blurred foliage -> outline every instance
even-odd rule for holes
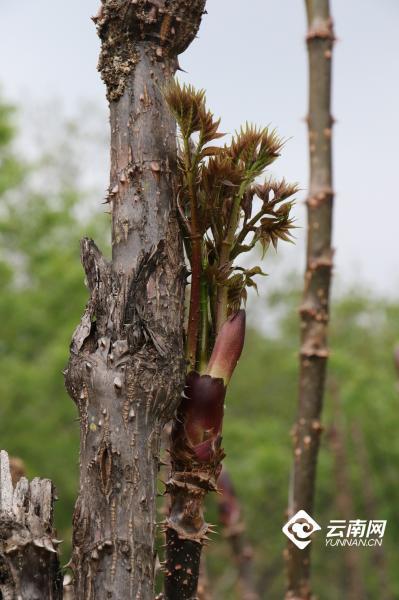
[[[12,110],[0,104],[0,398],[0,446],[24,461],[29,477],[39,476],[51,478],[56,484],[60,499],[57,509],[57,523],[64,539],[69,541],[71,517],[77,486],[79,425],[74,405],[64,391],[62,370],[66,367],[70,339],[86,301],[87,295],[79,255],[79,240],[84,233],[93,234],[100,242],[104,237],[104,219],[93,222],[82,218],[80,204],[88,201],[83,190],[79,188],[79,168],[72,155],[64,152],[65,144],[57,145],[57,152],[41,157],[37,163],[24,164],[18,156],[13,144]]]
[[[65,563],[69,554],[71,517],[77,488],[79,429],[74,405],[64,391],[62,371],[67,361],[69,342],[87,297],[79,256],[79,238],[85,233],[94,236],[104,247],[106,218],[88,218],[82,209],[88,200],[79,183],[79,167],[71,153],[62,153],[62,143],[55,154],[28,166],[16,153],[13,143],[12,109],[0,104],[0,352],[0,446],[24,460],[29,476],[50,477],[56,484],[60,499],[55,512],[60,535],[64,540]],[[346,466],[354,512],[351,518],[388,519],[382,558],[371,547],[357,550],[366,591],[364,599],[399,598],[398,548],[399,526],[398,512],[399,498],[398,474],[399,438],[397,431],[399,393],[392,357],[393,346],[398,339],[399,303],[374,297],[368,290],[354,289],[335,299],[332,309],[331,356],[324,420],[326,432],[322,440],[314,517],[324,527],[333,518],[344,518],[337,506],[338,490],[329,433],[334,416],[332,386],[340,393],[340,432],[345,442]],[[264,311],[276,315],[272,335],[254,328],[248,332],[245,350],[229,390],[224,431],[226,463],[241,499],[254,555],[257,582],[261,598],[279,600],[283,595],[285,539],[281,531],[285,518],[291,462],[291,442],[289,432],[295,417],[297,395],[298,283],[266,297]],[[346,599],[348,574],[345,549],[323,547],[325,537],[320,533],[313,541],[314,590],[322,600]],[[227,542],[218,534],[206,550],[208,568],[215,599],[238,599],[236,575]],[[208,508],[209,521],[217,522],[216,503],[211,497]],[[366,451],[360,453],[359,438]]]

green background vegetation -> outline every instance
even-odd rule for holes
[[[107,244],[107,219],[99,214],[88,218],[90,199],[80,183],[78,151],[74,155],[73,128],[65,129],[65,140],[58,140],[56,150],[33,162],[24,161],[15,148],[14,111],[0,102],[0,446],[24,460],[28,476],[50,477],[56,484],[59,498],[56,514],[59,535],[64,541],[64,563],[68,560],[71,532],[71,517],[77,489],[79,429],[75,407],[64,390],[62,371],[67,362],[69,341],[87,298],[79,256],[79,239],[84,234],[93,235],[103,246]],[[399,393],[393,361],[393,349],[398,339],[399,299],[387,301],[357,286],[335,298],[332,306],[331,357],[323,423],[325,427],[320,455],[317,494],[314,516],[324,528],[330,519],[345,518],[340,509],[340,494],[353,502],[353,518],[388,519],[382,556],[369,547],[356,550],[365,599],[399,598],[398,544],[399,534],[399,488],[398,484],[399,438],[397,434]],[[228,394],[224,433],[227,466],[235,484],[245,515],[248,536],[253,546],[256,575],[261,598],[282,599],[284,580],[283,550],[286,542],[281,530],[285,518],[291,457],[290,430],[295,417],[297,396],[298,307],[300,280],[295,287],[292,277],[285,287],[268,293],[261,310],[275,316],[272,333],[262,334],[259,327],[249,329],[245,350]],[[314,589],[322,600],[349,599],[348,556],[346,550],[323,547],[325,537],[321,534],[313,540]],[[205,551],[215,599],[238,599],[229,546],[219,534]],[[337,479],[336,453],[331,443],[331,430],[334,424],[343,442],[344,460],[338,463],[349,481],[345,489]],[[218,522],[215,499],[209,499],[208,520]],[[273,290],[272,277],[267,284]]]

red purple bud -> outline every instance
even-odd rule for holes
[[[223,325],[216,339],[215,345],[207,369],[207,374],[214,378],[219,378],[223,379],[225,385],[227,385],[232,375],[241,354],[244,345],[246,316],[245,310],[242,309],[227,319]]]
[[[239,358],[243,347],[245,334],[245,310],[240,310],[225,321],[217,337],[206,374],[202,374],[192,371],[186,376],[186,384],[182,401],[178,410],[178,415],[172,430],[172,446],[179,447],[179,442],[184,445],[184,440],[191,448],[199,462],[208,462],[214,460],[220,451],[221,436],[226,388]]]
[[[187,376],[183,399],[180,405],[176,426],[171,437],[177,440],[183,433],[195,453],[198,460],[202,462],[208,462],[214,453],[220,439],[221,433],[224,409],[224,402],[226,390],[222,380],[213,378],[208,375],[201,375],[196,372],[190,372]]]
[[[187,376],[185,393],[188,399],[183,399],[183,405],[187,403],[185,414],[186,418],[186,432],[192,444],[195,445],[203,441],[205,436],[212,431],[214,435],[220,432],[223,418],[223,406],[225,394],[225,390],[222,382],[207,375],[200,375],[196,372],[192,372]]]

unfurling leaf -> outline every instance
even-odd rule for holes
[[[239,310],[242,304],[246,304],[247,295],[245,287],[245,278],[243,274],[235,274],[227,280],[226,284],[228,288],[228,305],[230,312],[234,313]]]
[[[214,121],[212,113],[206,109],[204,101],[202,108],[200,116],[201,126],[201,140],[202,144],[206,144],[213,140],[219,139],[225,135],[224,133],[218,132],[218,130],[220,123],[220,118]]]
[[[266,166],[272,163],[279,155],[283,142],[277,135],[275,131],[271,131],[267,128],[261,129],[247,123],[245,127],[241,127],[240,131],[235,134],[228,150],[234,162],[243,164],[248,181],[251,182],[262,173]]]
[[[200,159],[202,159],[206,157],[211,156],[223,155],[225,151],[224,151],[223,147],[217,146],[207,146],[202,149],[202,150],[200,154]]]
[[[244,178],[244,169],[239,165],[235,165],[230,157],[226,153],[225,148],[223,148],[223,152],[219,153],[215,156],[210,158],[206,165],[204,163],[202,170],[202,184],[206,192],[211,194],[222,185],[230,187],[239,187]]]
[[[200,115],[203,109],[205,98],[205,90],[196,90],[193,86],[184,84],[182,87],[177,80],[172,80],[164,91],[164,96],[167,103],[177,122],[183,137],[187,138],[193,133],[200,130],[201,126],[201,122]]]
[[[224,136],[224,134],[219,132],[220,119],[214,120],[213,115],[206,107],[205,90],[197,90],[191,85],[181,84],[175,79],[164,89],[164,97],[171,111],[175,117],[181,132],[183,138],[188,139],[194,132],[199,132],[201,146],[211,141]]]
[[[276,251],[279,239],[293,243],[291,230],[295,228],[293,219],[289,218],[289,213],[291,206],[285,208],[281,214],[274,213],[274,218],[265,217],[261,219],[260,225],[255,233],[263,248],[264,254],[271,242]],[[291,205],[291,202],[286,204]]]
[[[260,266],[256,266],[249,269],[245,270],[245,273],[247,277],[251,277],[255,275],[257,275],[266,276],[267,274],[263,272],[263,271]]]
[[[285,180],[277,181],[270,179],[261,184],[257,184],[253,186],[254,192],[263,202],[263,212],[271,212],[277,204],[293,196],[299,189],[297,184],[288,184]]]

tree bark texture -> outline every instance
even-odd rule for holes
[[[179,401],[184,378],[183,323],[183,301],[185,272],[173,196],[173,179],[176,163],[175,124],[163,100],[162,88],[176,70],[178,54],[184,50],[196,35],[204,8],[204,0],[146,1],[104,0],[95,21],[102,44],[99,66],[110,103],[111,149],[111,168],[109,194],[112,218],[112,262],[106,261],[92,240],[83,239],[81,253],[90,295],[83,317],[73,336],[69,365],[66,371],[66,385],[78,408],[81,424],[80,469],[80,488],[73,519],[73,554],[71,563],[74,573],[75,597],[84,599],[133,599],[148,600],[153,598],[156,477],[158,472],[160,436],[165,423],[172,417]]]
[[[57,600],[62,598],[62,575],[59,568],[57,547],[60,542],[56,537],[53,525],[54,488],[50,480],[35,478],[30,484],[25,477],[20,478],[17,484],[13,486],[9,459],[6,451],[0,451],[0,599],[5,600]]]
[[[301,336],[298,415],[293,433],[294,449],[294,461],[292,483],[290,494],[289,517],[302,508],[312,515],[315,487],[316,469],[320,435],[322,428],[320,424],[328,354],[327,333],[329,314],[329,300],[333,253],[331,244],[333,203],[332,170],[332,131],[333,119],[331,115],[331,63],[334,38],[333,25],[330,13],[329,0],[306,0],[308,23],[307,41],[309,68],[309,105],[308,122],[310,173],[309,196],[307,202],[308,220],[307,259],[303,300],[300,310],[301,324]],[[301,551],[289,541],[287,556],[288,578],[287,598],[310,598],[310,545]]]

